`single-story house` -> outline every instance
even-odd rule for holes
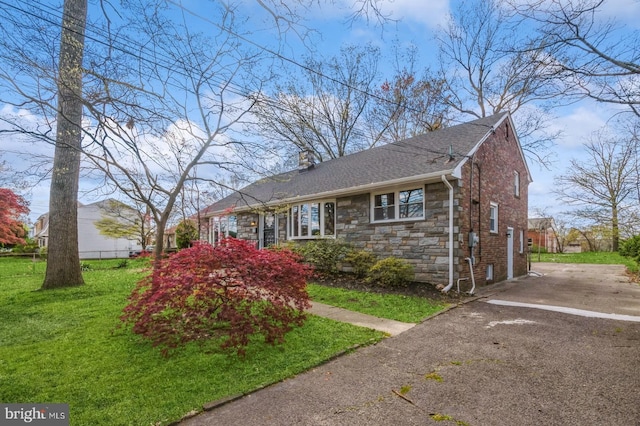
[[[416,281],[445,286],[447,292],[461,279],[463,288],[473,281],[479,285],[527,275],[526,243],[528,200],[528,186],[532,179],[509,112],[501,113],[316,164],[310,156],[302,155],[298,169],[259,180],[209,206],[200,213],[208,219],[210,230],[207,234],[212,245],[227,235],[254,241],[260,249],[276,243],[324,238],[335,238],[376,254],[380,258],[392,256],[405,259],[413,265]]]
[[[110,203],[116,201],[109,199],[89,204],[83,204],[78,201],[78,246],[80,259],[128,258],[131,252],[138,252],[142,250],[140,243],[134,238],[113,238],[102,235],[96,226],[95,223],[104,217],[110,215],[108,207]],[[34,238],[38,243],[39,247],[43,248],[48,246],[49,231],[49,212],[38,217],[34,225]],[[136,211],[131,208],[131,216],[136,217]],[[121,219],[116,216],[111,216],[115,219]]]

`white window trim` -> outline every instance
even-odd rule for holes
[[[514,194],[516,197],[520,197],[520,175],[518,171],[514,171]]]
[[[209,230],[210,228],[209,237],[209,243],[216,246],[219,241],[215,239],[216,231],[220,234],[221,223],[226,221],[226,225],[224,234],[224,238],[229,237],[229,233],[230,229],[229,224],[229,217],[234,216],[236,219],[236,234],[237,232],[237,216],[233,214],[229,215],[219,216],[213,216],[209,218]]]
[[[426,195],[425,185],[419,185],[417,186],[410,186],[398,188],[392,188],[371,193],[370,202],[370,218],[371,223],[385,223],[396,222],[419,221],[424,220],[426,216],[426,205],[425,201]],[[412,190],[416,190],[417,189],[422,189],[422,205],[421,216],[417,217],[400,218],[400,205],[399,201],[401,192]],[[391,219],[375,220],[375,197],[378,195],[387,194],[394,193],[395,200],[394,211],[395,218]]]
[[[499,229],[499,207],[497,203],[491,202],[490,203],[490,216],[489,214],[490,220],[490,233],[497,234]],[[491,211],[495,209],[495,214],[494,223],[495,227],[493,229],[491,226]]]
[[[287,239],[292,240],[305,240],[316,239],[331,238],[336,239],[337,209],[337,203],[335,199],[323,199],[321,200],[312,200],[305,202],[296,203],[289,206],[287,213]],[[319,204],[320,208],[319,216],[320,222],[320,235],[309,235],[301,236],[301,224],[299,220],[294,224],[292,213],[293,207],[299,207],[302,205],[308,205],[310,209],[311,204]],[[325,218],[324,205],[327,203],[334,203],[334,235],[325,235]],[[298,226],[298,236],[294,236],[292,230],[292,226]],[[311,226],[309,226],[309,233],[311,230]]]

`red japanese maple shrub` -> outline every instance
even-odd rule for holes
[[[20,216],[29,212],[28,203],[20,196],[16,194],[11,190],[7,188],[0,188],[0,244],[25,244],[25,237],[27,233],[21,220]]]
[[[154,346],[159,346],[165,355],[171,350],[192,341],[205,341],[214,338],[220,339],[221,348],[231,349],[242,355],[252,335],[262,335],[267,343],[274,344],[283,342],[285,334],[297,326],[301,326],[305,318],[304,310],[311,306],[305,284],[311,273],[310,268],[299,261],[299,257],[290,251],[257,250],[253,244],[229,237],[216,247],[203,243],[182,250],[161,261],[160,267],[155,269],[151,275],[140,281],[132,293],[121,320],[127,324],[131,324],[134,332],[151,340]]]

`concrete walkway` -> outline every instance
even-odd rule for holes
[[[315,315],[332,319],[338,321],[350,323],[359,326],[369,328],[387,333],[391,336],[397,335],[414,327],[417,324],[411,323],[406,323],[398,321],[380,318],[373,316],[356,312],[316,302],[312,302],[312,307],[307,312]]]

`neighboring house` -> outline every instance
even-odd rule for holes
[[[32,234],[34,241],[38,242],[38,248],[47,247],[48,243],[48,233],[49,217],[48,213],[38,216],[38,218],[34,224]]]
[[[106,214],[104,208],[112,200],[104,200],[95,203],[84,205],[78,201],[78,244],[80,259],[129,258],[130,252],[140,251],[142,248],[136,239],[116,238],[111,238],[100,234],[99,230],[95,227],[95,222],[99,220]],[[49,214],[45,213],[39,217],[34,225],[34,238],[38,243],[39,247],[47,247],[49,235]],[[134,210],[131,214],[135,214]]]
[[[459,278],[470,282],[472,259],[474,279],[478,285],[527,275],[526,244],[529,171],[509,113],[502,113],[317,164],[309,156],[302,156],[299,169],[260,180],[211,205],[201,212],[210,224],[209,241],[214,244],[227,235],[254,241],[261,248],[286,241],[303,241],[322,238],[335,238],[376,254],[380,258],[392,256],[405,259],[414,266],[416,281],[445,285],[449,290]]]
[[[163,249],[164,251],[175,250],[177,249],[176,238],[176,232],[177,226],[172,226],[165,231],[163,239]]]
[[[554,232],[555,226],[554,218],[530,218],[528,221],[528,231],[527,233],[528,237],[532,242],[533,246],[539,247],[546,250],[549,253],[556,253],[558,250],[557,240]]]
[[[177,244],[176,235],[177,225],[169,227],[165,230],[164,235],[163,241],[164,241],[163,247],[164,251],[168,251],[172,252],[177,250]],[[196,214],[187,218],[197,225],[200,222],[199,239],[209,241],[209,231],[210,231],[208,219],[204,219],[203,212],[200,212],[200,217]],[[236,236],[232,234],[231,236]]]

